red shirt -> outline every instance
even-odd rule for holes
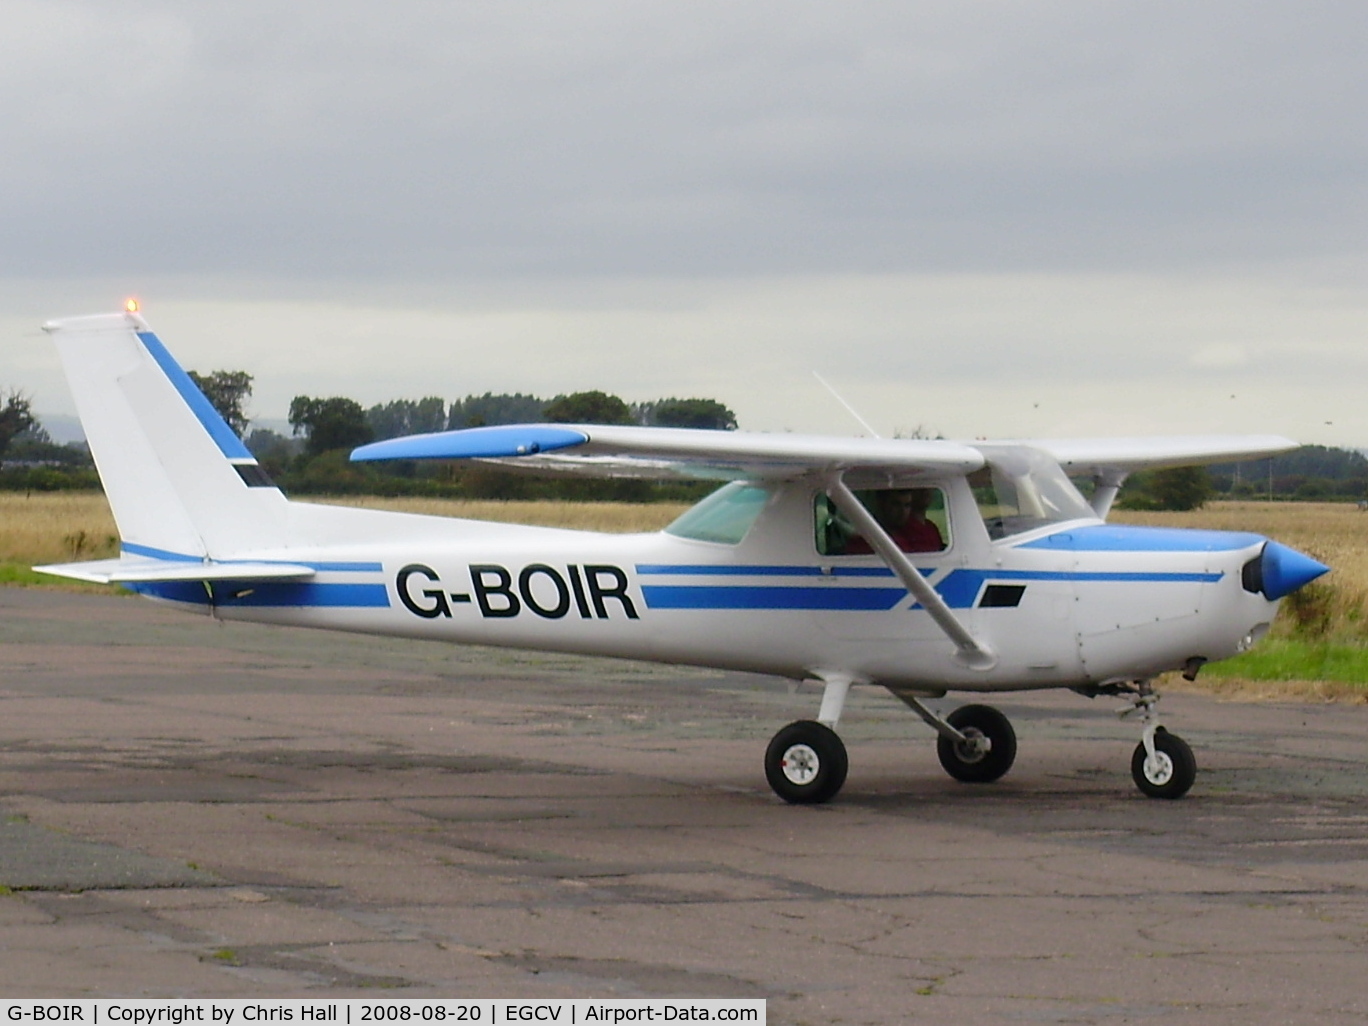
[[[935,524],[929,521],[910,518],[902,528],[888,531],[889,535],[902,552],[932,552],[944,550],[945,545],[939,530]],[[869,554],[874,551],[863,536],[857,535],[849,540],[844,554]]]

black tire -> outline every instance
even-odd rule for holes
[[[945,719],[948,723],[967,736],[982,736],[990,741],[990,750],[986,752],[973,751],[963,744],[942,736],[938,738],[937,751],[941,764],[949,775],[959,781],[969,783],[988,783],[998,780],[1011,768],[1015,760],[1017,749],[1015,732],[1006,716],[991,706],[972,704],[958,708]]]
[[[797,721],[780,730],[770,742],[765,755],[765,770],[768,783],[779,797],[792,804],[816,804],[828,801],[838,793],[846,779],[848,768],[848,758],[844,744],[836,733],[824,725],[814,721]]]
[[[1147,753],[1143,743],[1136,746],[1131,762],[1132,777],[1140,791],[1150,798],[1175,799],[1183,797],[1194,783],[1197,771],[1196,760],[1190,747],[1182,739],[1160,727],[1153,736],[1158,765],[1147,766]]]

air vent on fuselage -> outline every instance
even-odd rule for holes
[[[979,608],[1014,608],[1018,606],[1026,589],[1024,585],[988,585],[984,590],[982,597],[979,603]]]

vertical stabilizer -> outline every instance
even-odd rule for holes
[[[57,344],[80,418],[126,551],[146,555],[223,559],[282,544],[287,503],[239,439],[137,313],[63,319],[43,325]]]

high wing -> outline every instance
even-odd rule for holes
[[[998,448],[1023,446],[1041,450],[1058,460],[1068,474],[1118,482],[1136,470],[1263,458],[1295,448],[1296,442],[1277,436],[1202,436],[1158,438],[1023,440],[966,443],[940,440],[879,439],[620,426],[530,424],[475,428],[392,439],[360,447],[351,454],[354,461],[417,459],[477,459],[529,471],[572,473],[602,477],[713,479],[786,479],[810,473],[852,470],[903,478],[940,473],[970,473],[985,465],[985,455]]]
[[[949,441],[850,438],[651,427],[531,424],[475,428],[393,439],[362,446],[351,454],[354,461],[471,458],[526,470],[575,473],[600,477],[711,479],[789,479],[816,471],[856,469],[907,478],[939,473],[970,473],[984,465],[984,457],[976,448]]]
[[[1282,436],[1189,436],[1138,438],[1034,440],[1020,443],[1044,451],[1057,460],[1064,472],[1075,478],[1090,477],[1094,485],[1090,503],[1096,513],[1104,519],[1127,477],[1135,471],[1242,461],[1268,457],[1297,448],[1298,444]]]
[[[1030,440],[1006,444],[1021,444],[1044,450],[1060,462],[1065,471],[1072,475],[1104,476],[1110,473],[1128,474],[1140,470],[1236,462],[1270,457],[1297,448],[1299,444],[1283,436],[1185,436],[1133,438],[1056,439]]]

